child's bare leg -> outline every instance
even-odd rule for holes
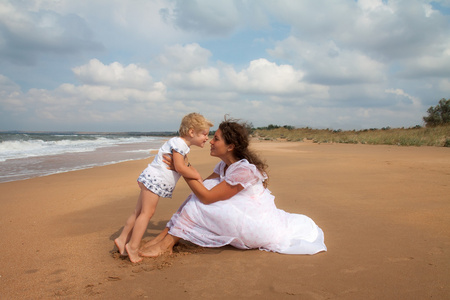
[[[131,237],[137,216],[140,214],[142,206],[142,202],[141,195],[138,197],[138,201],[135,208],[133,212],[128,218],[121,233],[118,238],[115,239],[114,242],[119,251],[119,252],[122,256],[126,256],[128,255],[125,249],[125,245],[127,244]]]
[[[138,211],[137,208],[136,208],[132,215],[128,218],[121,233],[119,237],[114,240],[114,242],[119,251],[119,252],[122,256],[126,256],[128,255],[126,252],[125,248],[125,244],[130,240],[137,215],[140,213],[140,208]]]
[[[166,252],[172,253],[174,245],[181,239],[177,237],[170,234],[167,234],[161,241],[151,246],[147,247],[146,247],[140,251],[139,252],[140,255],[146,257],[156,257]]]
[[[124,242],[118,238],[117,237],[114,241],[115,244],[118,249],[119,252],[121,256],[128,256],[128,255],[125,249],[125,243],[127,242]]]
[[[140,199],[142,203],[141,208],[141,212],[136,218],[132,232],[131,237],[125,247],[126,252],[127,252],[130,259],[133,263],[140,262],[143,258],[139,256],[138,252],[141,240],[147,228],[150,219],[153,215],[155,211],[159,198],[160,197],[147,189],[140,183],[141,188]]]

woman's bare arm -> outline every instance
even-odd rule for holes
[[[240,184],[236,185],[230,185],[225,180],[215,186],[210,190],[206,189],[203,184],[196,180],[185,178],[186,181],[191,189],[201,202],[205,204],[210,204],[219,201],[228,199],[232,197],[244,189]]]
[[[163,161],[167,166],[168,169],[176,171],[174,163],[173,155],[171,154],[164,154],[163,157]],[[219,176],[219,174],[212,172],[205,180],[209,179],[218,178]],[[188,167],[192,169],[200,175],[196,169],[191,165]],[[182,175],[181,172],[180,174]]]
[[[219,174],[213,172],[212,174],[208,176],[205,180],[210,179],[212,179],[220,177]]]

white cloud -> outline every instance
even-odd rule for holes
[[[421,105],[421,100],[416,97],[410,95],[406,93],[401,89],[391,89],[393,88],[385,90],[386,93],[389,93],[404,97],[411,100],[413,106],[418,107],[422,106]]]
[[[175,0],[172,6],[162,9],[160,12],[163,17],[166,21],[174,24],[178,27],[184,30],[190,30],[206,34],[215,35],[229,34],[239,25],[240,17],[238,8],[235,4],[238,2],[224,1],[194,0],[191,1]]]
[[[280,124],[345,128],[409,126],[420,123],[426,107],[444,97],[448,99],[450,72],[449,12],[439,7],[450,7],[448,1],[411,0],[362,0],[248,1],[166,0],[142,1],[94,0],[87,5],[82,1],[5,1],[0,1],[0,126],[9,129],[54,129],[64,125],[67,130],[105,128],[112,130],[145,130],[152,126],[170,126],[176,129],[181,116],[188,112],[201,109],[204,114],[219,121],[225,113],[252,121],[255,125]]]
[[[425,52],[434,53],[442,42],[449,39],[444,37],[448,31],[446,19],[441,14],[437,14],[430,18],[426,16],[430,13],[426,5],[420,0],[412,1],[390,1],[385,4],[381,4],[379,8],[368,13],[356,14],[354,25],[349,34],[341,35],[343,42],[350,46],[357,47],[361,50],[367,52],[371,55],[386,60],[402,59],[409,57],[415,57]]]
[[[406,60],[403,61],[404,69],[399,72],[399,76],[410,78],[433,77],[446,78],[450,78],[450,45],[441,52],[434,55],[423,54],[424,55]]]
[[[340,49],[333,40],[322,43],[314,43],[306,42],[294,37],[290,37],[287,39],[277,43],[276,47],[268,52],[274,56],[285,59],[297,65],[303,66],[306,70],[306,77],[308,81],[324,84],[333,85],[382,82],[385,78],[386,66],[382,63],[373,59],[361,52],[351,49]]]
[[[9,93],[12,93],[20,91],[20,86],[11,80],[7,77],[1,74],[0,75],[0,91],[1,95],[5,95]]]
[[[357,4],[365,13],[369,13],[374,11],[378,11],[382,10],[383,11],[393,12],[392,9],[389,8],[388,5],[384,4],[382,0],[358,0],[357,3]]]
[[[102,85],[87,85],[75,86],[71,84],[63,84],[53,91],[40,89],[32,89],[25,94],[19,93],[12,94],[1,102],[2,107],[12,113],[21,112],[30,115],[34,119],[51,121],[55,129],[66,124],[81,124],[85,123],[89,126],[102,126],[101,122],[111,125],[118,122],[125,121],[129,122],[132,118],[137,123],[144,122],[151,116],[157,119],[161,116],[152,116],[152,114],[162,108],[167,106],[165,103],[165,86],[159,83],[153,85],[153,89],[146,90],[126,88],[120,88]]]
[[[26,110],[24,103],[20,99],[21,92],[19,85],[18,85],[5,76],[0,74],[0,106],[2,109],[0,110],[7,114],[12,113],[21,112]]]
[[[91,85],[102,85],[118,87],[137,88],[146,90],[153,86],[153,82],[151,77],[146,69],[141,68],[134,64],[124,66],[118,62],[114,62],[108,65],[105,65],[97,59],[91,59],[88,64],[71,69],[76,74],[78,79],[83,83]]]
[[[0,48],[0,54],[16,64],[35,64],[39,56],[45,53],[52,53],[62,55],[78,53],[84,51],[101,50],[103,46],[92,38],[92,33],[85,20],[76,15],[72,14],[62,15],[50,10],[40,10],[36,12],[24,9],[11,3],[2,1],[0,4],[0,35],[1,39]]]
[[[237,73],[233,68],[229,67],[224,70],[226,80],[230,82],[232,88],[236,88],[236,90],[244,93],[280,95],[288,95],[295,94],[302,95],[312,93],[321,93],[326,92],[326,88],[315,85],[308,84],[303,81],[304,74],[301,70],[296,70],[290,65],[278,65],[265,59],[260,59],[251,61],[249,67]]]
[[[27,93],[22,93],[19,88],[6,77],[0,75],[0,84],[3,96],[0,104],[5,113],[9,113],[13,116],[19,113],[29,116],[24,123],[31,121],[40,122],[44,121],[53,123],[54,128],[68,124],[72,126],[85,123],[89,126],[102,126],[101,123],[110,124],[133,121],[144,123],[147,118],[161,107],[166,107],[166,86],[161,82],[153,82],[147,70],[132,64],[124,66],[117,62],[106,65],[94,58],[88,64],[74,68],[74,72],[83,84],[77,85],[65,83],[53,90],[39,89],[30,89]],[[8,85],[10,92],[6,93]],[[7,114],[4,118],[10,118]]]
[[[177,87],[183,89],[193,90],[198,89],[210,89],[219,87],[220,83],[220,77],[219,70],[215,68],[211,67],[205,68],[198,68],[188,73],[184,73],[178,72],[169,74],[166,79],[167,83],[168,84],[173,87]]]
[[[164,53],[158,56],[156,60],[158,63],[162,64],[164,68],[180,71],[186,71],[188,72],[200,67],[208,66],[208,61],[211,56],[212,55],[210,51],[201,47],[196,43],[191,44],[183,45],[178,44],[171,46],[165,47]]]
[[[448,78],[440,80],[439,84],[438,84],[440,89],[443,93],[443,95],[448,95],[450,95],[450,79]],[[449,99],[450,97],[448,96],[444,98]]]

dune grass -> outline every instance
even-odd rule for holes
[[[253,130],[253,136],[257,137],[264,140],[275,140],[280,139],[290,141],[296,141],[311,140],[317,143],[328,143],[377,144],[407,146],[429,146],[450,147],[450,124],[445,126],[429,127],[431,128],[417,126],[412,128],[395,128],[371,129],[356,131],[348,131],[321,129],[282,127],[271,129],[263,129],[259,128]]]

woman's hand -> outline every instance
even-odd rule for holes
[[[174,171],[176,171],[175,168],[173,160],[173,155],[171,154],[164,154],[163,157],[163,162],[167,165],[167,169]]]
[[[180,173],[183,177],[185,177],[198,180],[199,182],[203,182],[201,175],[198,172],[193,166],[188,163],[186,158],[185,157],[184,163],[187,168],[187,170],[181,172],[176,169],[175,164],[174,155],[172,154],[164,154],[163,157],[163,162],[167,165],[167,169]]]

